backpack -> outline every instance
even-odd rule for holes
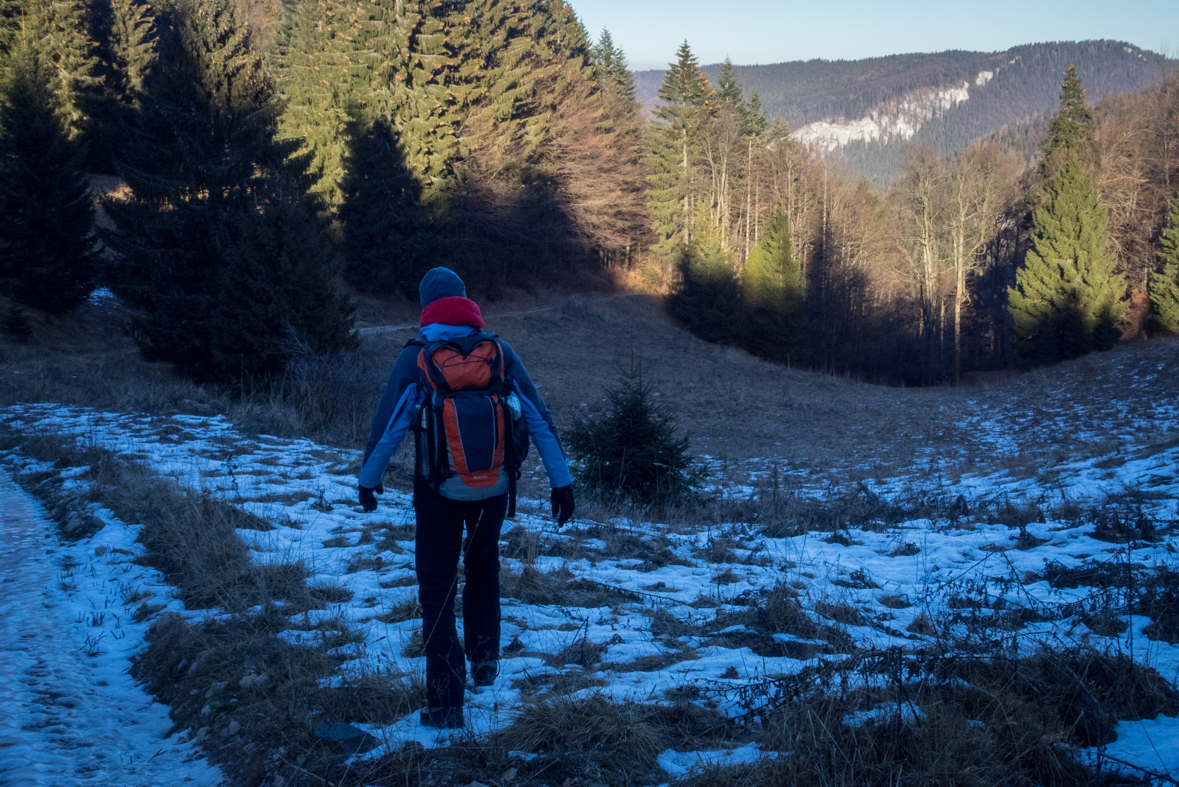
[[[519,399],[510,380],[506,375],[503,347],[492,333],[478,333],[470,336],[433,342],[413,341],[421,347],[417,363],[426,384],[427,394],[418,411],[414,424],[418,456],[417,469],[432,492],[440,495],[444,482],[456,478],[463,487],[472,490],[486,489],[497,483],[501,471],[507,474],[509,493],[509,518],[515,515],[516,489],[521,467],[528,453],[528,434]]]

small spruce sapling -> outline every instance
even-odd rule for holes
[[[703,472],[694,465],[696,459],[687,437],[678,437],[674,416],[658,405],[651,381],[645,377],[641,360],[632,358],[629,369],[621,370],[617,386],[606,391],[607,411],[597,418],[575,418],[572,428],[566,435],[571,454],[581,463],[577,473],[579,482],[591,489],[628,498],[635,502],[660,506],[694,495],[703,479]]]

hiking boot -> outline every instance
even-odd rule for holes
[[[457,729],[465,726],[464,714],[461,707],[449,707],[447,708],[425,708],[420,711],[420,720],[423,725],[434,728],[445,729]]]
[[[499,672],[498,661],[472,663],[470,674],[474,688],[486,688],[494,685]]]

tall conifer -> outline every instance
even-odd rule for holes
[[[195,377],[235,382],[278,373],[298,345],[321,351],[340,347],[348,341],[348,306],[332,285],[331,257],[300,176],[286,167],[290,147],[272,142],[275,120],[271,84],[227,0],[178,0],[161,31],[160,65],[148,77],[134,150],[140,154],[124,167],[132,198],[105,202],[117,228],[106,235],[116,258],[112,271],[116,292],[140,313],[133,328],[144,356],[175,362]]]
[[[155,62],[155,46],[154,13],[145,0],[111,0],[109,37],[110,67],[117,84],[112,86],[122,102],[129,104],[134,103],[143,90],[146,76]]]
[[[92,130],[92,118],[101,95],[103,79],[94,32],[94,23],[91,6],[84,0],[30,0],[30,21],[39,52],[55,73],[50,85],[56,96],[57,105],[72,139],[85,139]]]
[[[1117,260],[1108,252],[1108,214],[1076,155],[1070,153],[1059,173],[1048,186],[1045,204],[1035,211],[1033,246],[1016,275],[1016,283],[1008,292],[1017,343],[1022,354],[1033,362],[1042,363],[1077,357],[1095,349],[1109,349],[1120,335],[1116,323],[1124,309],[1125,280],[1114,272]]]
[[[441,3],[429,4],[415,0],[302,0],[276,46],[279,86],[285,104],[280,135],[297,143],[302,154],[307,154],[315,189],[333,209],[343,198],[344,163],[353,113],[358,110],[370,118],[387,117],[397,130],[408,166],[424,188],[438,187],[446,179],[456,151],[453,75],[459,65],[452,36],[462,34],[449,24],[448,8]]]
[[[97,262],[92,249],[93,210],[84,173],[81,144],[69,138],[51,94],[52,72],[27,35],[17,40],[0,99],[0,214],[0,274],[6,293],[28,305],[51,312],[61,312],[77,306],[93,289]]]
[[[1074,65],[1070,65],[1065,74],[1060,97],[1059,111],[1050,124],[1046,137],[1040,144],[1037,170],[1030,187],[1029,204],[1032,211],[1043,205],[1048,198],[1048,191],[1051,183],[1063,167],[1070,156],[1074,156],[1083,164],[1089,161],[1089,153],[1096,126],[1092,110],[1085,105],[1083,89]]]
[[[1175,196],[1171,203],[1166,222],[1160,241],[1158,256],[1163,265],[1162,271],[1152,277],[1150,283],[1150,296],[1153,308],[1153,318],[1156,329],[1164,332],[1173,333],[1179,332],[1179,196]]]
[[[726,55],[717,77],[716,97],[718,101],[739,110],[745,102],[744,95],[744,90],[730,57]]]
[[[743,275],[744,302],[749,315],[745,345],[752,353],[775,360],[800,359],[800,351],[806,344],[802,335],[803,293],[800,269],[794,258],[788,218],[784,212],[778,211],[769,219],[761,236],[750,252]]]
[[[655,249],[657,253],[669,254],[679,241],[688,242],[691,238],[691,219],[693,211],[690,192],[691,169],[697,135],[716,109],[712,88],[686,40],[678,49],[676,62],[669,65],[658,94],[664,103],[654,112],[659,124],[651,130],[648,161],[655,171],[650,178],[649,205],[655,220],[652,228],[658,239]]]
[[[604,28],[592,51],[593,60],[598,72],[598,78],[603,87],[625,101],[627,105],[633,106],[637,96],[637,89],[633,75],[628,66],[625,54],[614,42],[608,30]]]
[[[408,168],[395,128],[385,117],[369,122],[357,117],[349,134],[350,146],[344,161],[346,174],[341,186],[343,196],[339,211],[343,232],[347,279],[358,289],[371,292],[391,292],[400,290],[410,295],[424,271],[433,266],[436,241],[429,211],[420,203],[421,185]]]
[[[22,24],[26,19],[28,12],[28,0],[0,0],[0,67],[3,67],[19,36]]]
[[[1060,97],[1060,110],[1049,126],[1048,133],[1040,148],[1044,159],[1061,158],[1061,165],[1070,152],[1083,160],[1083,156],[1092,140],[1095,129],[1095,122],[1092,110],[1085,105],[1084,92],[1074,64],[1070,65],[1065,74]]]

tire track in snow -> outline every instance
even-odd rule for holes
[[[127,648],[139,646],[133,640],[107,644],[105,635],[132,637],[132,629],[112,626],[117,617],[113,609],[109,617],[97,593],[68,592],[70,562],[91,578],[104,582],[108,593],[117,593],[117,576],[106,579],[110,564],[81,563],[92,551],[86,541],[64,545],[55,538],[54,527],[39,506],[5,474],[0,472],[0,786],[13,787],[28,785],[105,785],[129,787],[189,784],[214,786],[221,783],[219,771],[208,764],[194,744],[180,744],[162,737],[171,726],[166,707],[156,703],[128,676]],[[94,626],[98,614],[107,626]]]

